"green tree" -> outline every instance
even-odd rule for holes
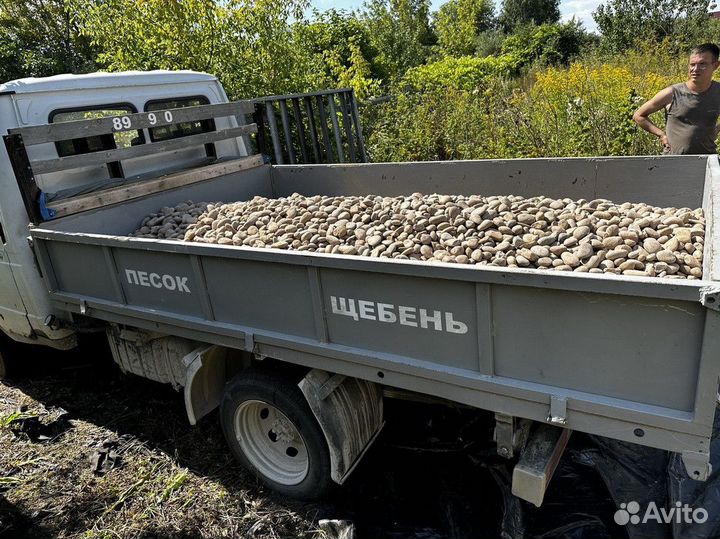
[[[435,17],[435,27],[438,38],[438,43],[445,53],[453,56],[472,55],[476,50],[478,36],[482,33],[491,29],[495,26],[494,3],[490,0],[450,0],[441,6]]]
[[[404,74],[407,69],[424,63],[429,54],[430,46],[437,42],[429,21],[429,0],[368,0],[364,5],[364,9],[361,16],[368,29],[372,46],[378,51],[377,62],[381,77],[387,81],[396,80]]]
[[[66,2],[62,0],[0,0],[0,82],[18,78],[33,76],[47,76],[62,73],[75,73],[92,71],[96,68],[93,59],[95,54],[90,45],[89,40],[80,35],[77,25],[66,8]]]
[[[579,56],[584,45],[590,43],[592,39],[583,29],[581,23],[577,21],[570,21],[562,24],[547,24],[536,26],[531,25],[517,29],[515,34],[507,37],[502,47],[502,53],[519,58],[526,64],[537,59],[542,65],[565,64]]]
[[[321,62],[296,40],[289,21],[304,21],[304,11],[309,5],[308,0],[217,0],[224,10],[229,11],[229,31],[223,33],[221,51],[222,56],[221,69],[224,84],[229,84],[237,96],[248,97],[267,94],[302,92],[319,89],[326,85]]]
[[[218,76],[232,98],[252,97],[264,94],[303,91],[316,88],[322,81],[321,68],[308,51],[294,41],[289,20],[302,21],[306,0],[103,0],[70,0],[83,34],[104,51],[98,57],[99,62],[109,70],[146,69],[190,69],[209,72]]]
[[[212,0],[110,0],[99,2],[92,0],[69,0],[83,33],[102,49],[97,59],[103,66],[113,71],[132,69],[191,69],[212,71],[217,66],[220,33],[228,27],[229,13],[221,11]]]
[[[363,55],[357,40],[354,36],[348,43],[351,55],[347,59],[339,57],[335,50],[324,50],[324,59],[331,72],[333,86],[344,88],[349,87],[354,88],[357,98],[362,99],[378,95],[380,91],[381,80],[373,77],[369,63]]]
[[[380,78],[380,67],[376,64],[377,50],[373,47],[367,26],[353,13],[331,9],[323,12],[314,11],[312,20],[300,22],[293,25],[296,40],[302,43],[306,49],[324,61],[331,57],[345,67],[350,68],[354,60],[359,61],[358,54],[367,65],[371,77]],[[326,63],[326,74],[331,77],[335,73],[334,68]]]
[[[602,35],[601,45],[608,51],[617,52],[626,50],[634,46],[637,40],[653,39],[658,41],[668,38],[681,48],[700,40],[708,39],[708,34],[717,29],[717,23],[710,20],[705,11],[707,2],[703,0],[610,0],[593,12],[593,17]]]
[[[507,36],[498,28],[487,30],[478,34],[476,39],[475,54],[481,57],[500,54],[503,43]]]
[[[557,23],[560,19],[559,0],[503,0],[501,11],[499,18],[499,22],[504,31],[508,33],[512,32],[516,28],[531,24],[539,25],[549,23]]]

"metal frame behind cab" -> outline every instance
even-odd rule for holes
[[[154,111],[10,129],[3,137],[8,154],[27,213],[32,223],[36,225],[46,220],[41,209],[42,192],[35,179],[36,174],[57,172],[158,154],[203,145],[256,133],[258,127],[253,124],[181,137],[125,148],[99,151],[50,159],[33,159],[28,155],[27,146],[49,143],[70,139],[117,133],[178,124],[187,122],[231,116],[243,118],[254,110],[254,103],[247,101],[234,102]]]
[[[37,185],[27,153],[22,136],[19,134],[12,134],[3,136],[9,158],[19,189],[25,208],[31,223],[38,224],[43,221],[39,207],[39,202],[40,190]]]
[[[271,158],[273,164],[304,164],[358,162],[368,162],[356,100],[353,89],[344,88],[301,94],[267,96],[255,99],[254,121],[259,126],[257,138],[258,151]],[[277,126],[279,121],[282,129]]]

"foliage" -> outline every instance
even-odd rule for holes
[[[429,15],[429,0],[367,0],[361,18],[368,30],[372,45],[378,53],[376,61],[379,68],[379,77],[386,81],[398,80],[409,68],[423,64],[429,55],[431,45],[435,44],[435,36],[430,26]]]
[[[398,86],[408,92],[425,92],[431,90],[441,91],[445,88],[470,91],[480,87],[491,77],[512,72],[514,66],[510,64],[513,58],[507,55],[497,57],[492,56],[481,58],[466,56],[457,58],[453,57],[446,57],[438,61],[414,68],[409,69]]]
[[[223,84],[230,87],[232,94],[240,97],[255,97],[259,95],[298,92],[318,89],[325,86],[317,60],[295,41],[289,27],[289,19],[302,20],[304,10],[307,6],[306,0],[229,0],[221,9],[228,14],[229,30],[221,37],[220,64]]]
[[[522,61],[538,60],[543,64],[567,63],[579,54],[583,46],[589,40],[580,23],[575,21],[562,24],[529,25],[518,29],[516,33],[508,37],[503,44],[501,53],[513,55]]]
[[[302,20],[306,0],[231,0],[223,2],[212,0],[108,0],[100,3],[93,0],[70,0],[84,35],[103,51],[97,60],[109,70],[146,69],[192,69],[217,74],[232,98],[251,97],[271,93],[286,93],[313,89],[323,85],[322,71],[310,53],[294,41],[288,19]]]
[[[499,18],[499,22],[504,31],[510,33],[515,29],[529,24],[540,25],[550,23],[557,23],[560,19],[559,0],[503,0],[501,11]]]
[[[631,155],[660,153],[656,138],[639,129],[632,120],[632,111],[662,88],[684,78],[684,60],[672,55],[670,46],[655,45],[656,57],[649,67],[643,49],[604,59],[590,56],[569,66],[552,66],[538,69],[522,79],[484,78],[483,84],[473,89],[456,85],[443,87],[428,85],[423,92],[405,92],[392,102],[383,104],[381,111],[363,109],[363,119],[374,128],[366,129],[368,150],[373,159],[382,161],[535,157],[554,156]],[[655,121],[662,126],[663,119],[659,116]]]
[[[592,66],[576,62],[567,69],[550,68],[537,74],[536,81],[525,100],[537,106],[536,128],[545,134],[544,138],[547,149],[552,155],[572,154],[577,155],[631,155],[643,153],[656,153],[655,139],[638,130],[632,119],[632,113],[643,102],[665,87],[677,81],[676,77],[649,72],[635,74],[627,67],[617,63]],[[662,118],[656,118],[657,123],[662,123]]]
[[[498,29],[492,29],[479,33],[476,38],[475,43],[475,51],[476,55],[481,57],[500,54],[506,35]]]
[[[634,46],[638,39],[660,41],[667,39],[675,44],[677,49],[681,50],[696,42],[707,41],[720,35],[719,23],[706,15],[707,2],[702,0],[610,0],[598,7],[593,16],[602,35],[602,43],[605,48],[612,52],[624,51]]]
[[[357,38],[351,38],[348,43],[350,54],[346,62],[334,51],[325,51],[324,55],[326,63],[330,70],[337,87],[345,88],[349,87],[353,88],[358,99],[365,99],[380,94],[380,80],[372,78],[372,74],[370,65],[363,55],[359,44]]]
[[[15,411],[10,413],[0,415],[0,429],[5,429],[9,428],[16,422],[23,421],[21,420],[32,418],[38,416],[25,412],[19,411]]]
[[[77,26],[66,10],[66,2],[62,0],[0,0],[0,82],[26,77],[36,77],[53,75],[59,73],[73,73],[89,71],[94,68],[94,53],[87,39],[79,35]]]
[[[495,26],[494,7],[492,0],[450,0],[441,6],[435,18],[435,25],[438,39],[438,43],[445,54],[456,56],[470,55],[474,53],[476,48],[476,41],[480,33],[490,30]]]
[[[317,63],[324,71],[328,86],[343,87],[352,87],[360,100],[380,93],[380,68],[375,60],[377,53],[372,45],[367,27],[355,15],[332,9],[321,13],[316,11],[311,22],[296,23],[293,27],[296,41],[315,56]]]
[[[468,56],[456,57],[447,56],[437,61],[407,70],[398,87],[406,91],[425,91],[431,88],[450,88],[469,91],[481,87],[492,77],[508,77],[517,75],[522,68],[534,62],[544,64],[566,63],[579,53],[584,34],[577,23],[572,22],[561,25],[526,26],[522,31],[506,38],[501,48],[501,55],[481,57]]]
[[[504,0],[498,29],[491,0],[451,0],[442,6],[431,25],[428,0],[368,0],[360,14],[331,10],[305,18],[306,0],[0,0],[0,79],[90,70],[98,65],[110,70],[151,69],[192,69],[216,74],[232,99],[308,91],[328,87],[353,87],[361,101],[385,92],[393,96],[379,105],[360,106],[369,153],[374,160],[497,158],[582,155],[612,155],[656,153],[659,149],[656,139],[639,130],[631,120],[633,110],[661,88],[685,78],[688,45],[720,37],[720,23],[704,16],[704,2],[685,0],[609,0],[594,13],[603,35],[601,48],[578,22],[559,24],[558,0]]]
[[[394,101],[382,104],[373,109],[362,108],[363,121],[373,126],[367,138],[367,149],[373,161],[439,160],[465,158],[473,153],[470,149],[486,137],[484,126],[476,112],[476,102],[471,97],[473,93],[462,90],[433,88],[423,93],[401,93]]]
[[[332,9],[322,12],[315,10],[311,21],[305,21],[292,25],[296,40],[302,43],[313,55],[317,55],[321,58],[330,54],[339,58],[346,66],[350,66],[350,60],[354,48],[357,48],[362,56],[370,65],[373,76],[380,78],[380,71],[376,63],[377,50],[372,45],[369,31],[366,24],[358,18],[356,14]],[[327,75],[332,74],[328,69]]]
[[[228,14],[219,9],[212,0],[181,0],[170,2],[159,0],[111,0],[100,2],[89,0],[71,0],[74,13],[81,25],[83,34],[91,38],[102,50],[98,57],[99,62],[110,70],[139,69],[173,69],[190,68],[202,71],[212,71],[217,67],[219,39],[228,24]]]

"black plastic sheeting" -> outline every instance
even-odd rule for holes
[[[693,480],[688,476],[679,454],[590,435],[594,447],[568,450],[566,456],[572,462],[592,469],[600,476],[616,507],[620,511],[619,519],[615,521],[631,539],[720,539],[720,431],[720,414],[716,408],[710,452],[713,472],[706,482]],[[546,537],[576,539],[612,537],[618,537],[607,525],[592,518],[583,524],[581,517],[552,529],[536,537]],[[577,481],[570,495],[588,499],[594,493]],[[562,481],[577,472],[561,466],[552,482]]]
[[[487,537],[510,539],[720,539],[720,438],[713,438],[711,449],[714,471],[707,482],[694,481],[688,477],[679,455],[637,445],[579,433],[573,434],[550,484],[542,506],[538,508],[513,496],[511,490],[512,471],[515,461],[499,457],[492,439],[493,416],[444,406],[388,401],[386,413],[388,425],[355,472],[333,498],[321,507],[319,517],[350,520],[355,524],[358,539],[458,539]],[[621,506],[632,502],[638,505],[639,513],[625,516],[642,516],[651,503],[666,511],[678,503],[706,510],[709,519],[704,524],[617,522],[614,518]],[[720,415],[716,415],[714,433],[720,433]]]

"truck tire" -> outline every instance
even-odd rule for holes
[[[275,492],[301,500],[316,500],[326,494],[333,485],[327,440],[297,384],[301,378],[286,374],[251,368],[240,373],[227,383],[220,409],[221,424],[226,438],[236,458]]]

